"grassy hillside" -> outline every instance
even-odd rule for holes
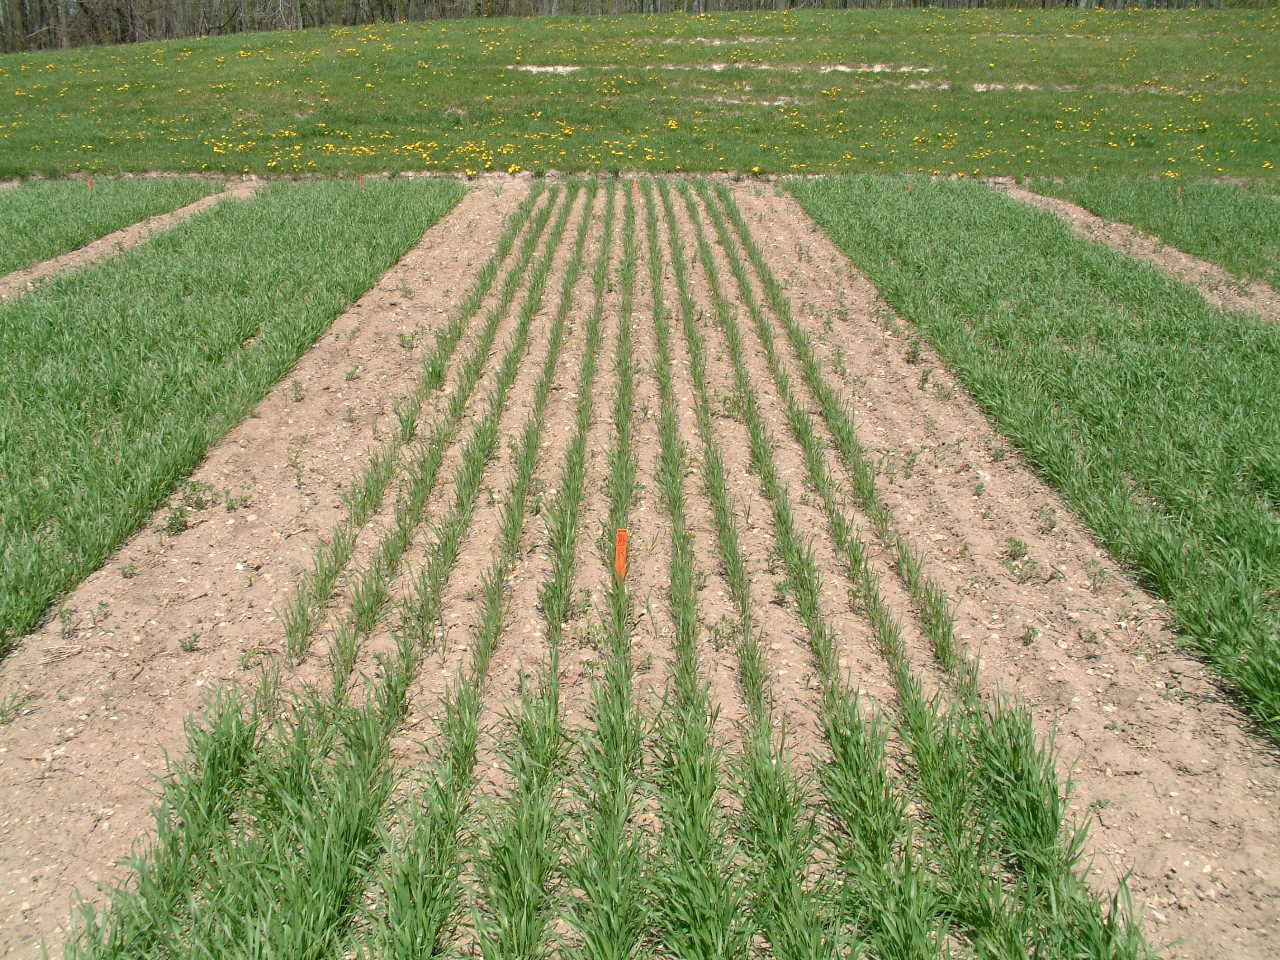
[[[0,57],[0,176],[153,169],[272,173],[395,170],[730,170],[771,172],[874,171],[961,172],[967,175],[1112,172],[1274,178],[1280,120],[1280,63],[1275,56],[1280,10],[1243,12],[1139,11],[851,11],[652,17],[474,20],[314,30]]]

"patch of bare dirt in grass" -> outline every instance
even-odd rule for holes
[[[926,552],[926,568],[956,602],[957,633],[982,663],[983,689],[1016,694],[1028,704],[1042,734],[1057,726],[1061,775],[1074,778],[1076,811],[1091,823],[1089,849],[1099,881],[1108,886],[1126,872],[1150,938],[1180,957],[1269,957],[1280,926],[1280,777],[1274,751],[1252,734],[1202,665],[1182,654],[1162,603],[1144,592],[1106,553],[1050,487],[1041,482],[990,424],[928,346],[881,301],[876,291],[790,199],[742,186],[735,195],[763,247],[788,252],[771,261],[821,354],[840,375],[855,410],[860,440],[882,467],[880,490],[900,529]]]
[[[1189,284],[1199,290],[1209,303],[1222,309],[1256,314],[1268,320],[1280,320],[1280,293],[1264,283],[1236,277],[1218,265],[1188,254],[1127,224],[1105,220],[1080,206],[1065,200],[1035,193],[1008,181],[999,181],[994,184],[1016,199],[1053,213],[1064,219],[1076,234],[1094,242],[1102,243],[1121,253],[1143,259],[1173,278]]]
[[[75,250],[21,269],[0,277],[0,301],[24,293],[33,288],[37,282],[52,275],[72,271],[100,261],[141,244],[156,232],[168,229],[224,200],[249,198],[262,186],[262,182],[251,176],[230,185],[226,190],[202,198],[170,212],[150,217],[93,241]]]
[[[525,190],[513,186],[501,192],[472,191],[327,331],[253,413],[214,447],[173,500],[61,604],[66,611],[26,638],[0,666],[0,689],[29,691],[33,698],[22,715],[0,729],[0,788],[5,798],[0,829],[0,954],[38,957],[41,939],[54,940],[70,914],[73,889],[92,897],[95,884],[120,878],[115,862],[150,831],[154,778],[164,770],[164,754],[182,755],[183,722],[215,684],[256,681],[255,663],[283,652],[283,631],[277,613],[291,598],[299,572],[308,566],[315,537],[328,533],[344,513],[340,498],[371,452],[395,420],[384,399],[407,391],[418,375],[417,357],[396,344],[396,333],[418,324],[429,330],[443,321],[496,241],[503,221]]]

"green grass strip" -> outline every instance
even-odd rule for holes
[[[114,180],[99,178],[91,190],[85,182],[60,180],[27,183],[10,190],[0,190],[0,222],[6,227],[0,241],[0,276],[77,249],[96,239],[152,216],[168,212],[221,190],[223,186],[216,181],[187,178],[147,178]]]
[[[545,188],[537,183],[511,216],[493,254],[475,277],[466,297],[446,324],[437,331],[435,345],[422,360],[423,376],[397,412],[403,427],[377,453],[344,497],[348,516],[314,548],[311,568],[304,574],[289,605],[282,612],[289,657],[299,660],[307,650],[316,622],[333,593],[338,577],[349,561],[362,527],[380,506],[402,450],[416,432],[416,424],[429,392],[443,385],[443,370],[453,355],[459,340],[490,290],[498,272]],[[499,301],[490,312],[452,394],[448,408],[450,416],[460,413],[479,379],[492,346],[500,318],[506,314],[524,276],[553,204],[554,194],[526,235],[502,286]],[[434,436],[425,446],[430,450],[436,442]]]
[[[716,9],[690,20],[688,4],[668,5],[660,15],[506,17],[498,30],[488,14],[517,8],[462,8],[441,19],[350,24],[341,12],[324,13],[327,26],[279,31],[279,11],[265,4],[252,32],[14,54],[0,60],[0,101],[7,104],[0,177],[99,170],[218,170],[279,176],[391,171],[759,171],[770,174],[861,172],[1024,176],[1046,170],[1065,175],[1120,168],[1131,174],[1276,178],[1274,15],[1264,0],[1216,9],[1182,10],[1010,9],[943,7],[860,9]],[[571,72],[521,70],[540,65],[576,68]]]
[[[565,626],[572,609],[580,512],[585,485],[587,440],[595,402],[595,383],[602,332],[605,287],[613,241],[616,181],[610,181],[605,196],[600,249],[593,267],[593,306],[584,329],[585,347],[576,388],[577,401],[574,434],[565,452],[556,494],[546,509],[546,527],[553,570],[539,590],[539,603],[547,629],[549,656],[536,682],[536,691],[526,689],[513,724],[515,737],[503,750],[512,785],[510,794],[497,806],[483,830],[488,840],[477,863],[481,898],[476,914],[481,954],[493,958],[536,958],[547,952],[545,941],[554,903],[553,879],[565,849],[563,780],[569,751],[561,713],[559,666]]]
[[[120,541],[146,520],[177,479],[189,473],[208,447],[243,416],[328,324],[458,200],[462,188],[449,182],[385,181],[359,191],[351,184],[316,183],[272,185],[249,202],[227,201],[121,257],[42,285],[30,294],[0,307],[0,349],[6,358],[6,401],[0,409],[0,653],[33,627],[48,604],[102,562]]]
[[[1170,602],[1182,632],[1235,688],[1252,714],[1273,737],[1280,737],[1280,524],[1280,328],[1209,308],[1196,292],[1121,254],[1077,238],[1058,218],[972,184],[918,180],[909,194],[902,181],[853,178],[791,185],[800,202],[869,275],[887,299],[926,334],[984,408],[1117,556],[1133,565],[1143,580]],[[866,216],[847,217],[855,204]]]
[[[1069,200],[1108,220],[1128,223],[1185,252],[1218,264],[1239,277],[1262,281],[1280,291],[1280,204],[1275,197],[1260,192],[1243,190],[1231,184],[1196,180],[1090,178],[1076,179],[1033,178],[1026,186],[1040,193]]]
[[[658,484],[672,527],[669,605],[675,628],[675,659],[669,695],[657,722],[657,775],[661,828],[655,865],[649,877],[652,933],[664,954],[688,960],[742,957],[750,944],[750,926],[744,922],[746,904],[732,842],[718,797],[721,785],[722,755],[713,738],[714,712],[696,661],[699,638],[693,542],[685,507],[683,485],[687,461],[677,422],[670,324],[662,298],[662,258],[651,182],[643,181],[657,351],[655,370],[660,398]],[[682,261],[673,249],[673,261],[681,270]]]
[[[762,309],[723,214],[704,182],[698,186],[763,346],[771,376],[784,403],[789,429],[803,452],[810,483],[820,497],[839,556],[890,667],[902,707],[902,732],[911,748],[918,784],[931,816],[934,853],[943,864],[950,911],[975,937],[981,952],[1015,956],[1029,940],[1039,949],[1090,949],[1089,956],[1143,956],[1147,952],[1140,932],[1123,910],[1103,910],[1076,874],[1084,830],[1068,828],[1067,789],[1058,788],[1051,742],[1041,747],[1026,711],[1000,700],[985,705],[976,694],[976,667],[955,652],[950,614],[942,625],[929,618],[941,589],[925,578],[918,562],[905,577],[928,630],[935,632],[934,651],[944,666],[948,655],[959,660],[960,708],[941,715],[938,700],[928,701],[911,670],[898,621],[885,604],[862,542],[844,511],[810,416],[797,400],[777,350],[774,327]],[[1003,868],[1016,868],[1021,910],[1011,909],[989,862],[995,860]],[[889,515],[875,496],[873,477],[870,488],[877,527],[891,527]],[[779,316],[813,356],[811,346],[793,322],[788,304]],[[899,558],[916,556],[903,537],[882,537],[898,549]],[[773,280],[757,247],[752,246],[757,271]],[[804,368],[829,390],[816,365]],[[732,196],[720,189],[717,199],[728,208]],[[852,437],[851,424],[841,419],[843,439]],[[739,239],[751,240],[739,215]],[[988,789],[992,778],[1000,780],[1000,790]],[[1006,736],[990,737],[991,729],[1001,729]],[[768,290],[780,294],[776,282]]]
[[[514,474],[501,509],[497,552],[482,581],[481,619],[472,642],[470,665],[455,680],[446,698],[439,730],[439,758],[424,788],[405,802],[401,835],[376,881],[379,907],[370,912],[359,950],[377,959],[435,957],[447,949],[460,916],[461,866],[466,844],[466,823],[474,787],[479,716],[484,683],[505,624],[508,581],[523,535],[528,496],[541,439],[547,405],[559,361],[573,289],[580,271],[595,186],[591,183],[570,260],[565,269],[558,308],[551,327],[548,349],[535,390],[534,401],[516,448]],[[418,624],[432,624],[438,617],[448,570],[442,570],[440,557],[455,559],[465,525],[448,517],[440,529],[457,532],[441,548],[433,550],[419,580],[418,610],[411,616]],[[540,302],[553,250],[560,244],[569,210],[583,188],[575,183],[553,230],[548,253],[535,272],[521,317],[518,338],[526,341],[530,322]],[[469,519],[484,474],[479,459],[465,459],[458,481],[459,497],[454,516],[462,514],[462,496],[467,496],[466,514]],[[497,416],[492,416],[477,428],[476,438],[490,457],[499,439]],[[507,365],[513,376],[517,365]]]
[[[635,602],[625,578],[613,574],[605,588],[606,616],[603,676],[593,684],[588,726],[581,753],[582,767],[573,784],[582,817],[573,834],[573,852],[565,872],[566,886],[577,893],[569,898],[564,917],[576,936],[564,947],[565,955],[586,960],[629,960],[639,952],[644,925],[644,869],[649,851],[634,821],[640,799],[644,723],[634,699],[631,647]],[[610,448],[607,487],[610,511],[600,538],[601,562],[611,570],[615,564],[615,531],[627,526],[638,488],[636,455],[633,448],[635,403],[634,291],[638,257],[634,195],[624,187],[619,323],[615,347],[616,385],[612,410],[614,441]]]

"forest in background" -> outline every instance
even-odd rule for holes
[[[1175,8],[1239,6],[1261,7],[1269,4],[1216,0],[961,0],[0,0],[0,50],[7,52],[65,48],[95,44],[115,44],[258,31],[449,18],[506,16],[695,13],[731,10],[891,8],[937,7],[942,8]]]

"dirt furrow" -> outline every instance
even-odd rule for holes
[[[200,199],[170,212],[153,216],[104,236],[72,251],[21,269],[0,277],[0,301],[25,293],[46,277],[84,267],[139,245],[156,232],[168,229],[224,200],[250,198],[261,186],[261,182],[252,177],[248,177],[223,191]]]
[[[926,567],[956,601],[957,634],[982,661],[983,687],[1017,694],[1026,701],[1043,735],[1057,723],[1061,773],[1075,779],[1077,809],[1091,820],[1091,845],[1100,879],[1108,884],[1126,871],[1153,941],[1181,940],[1174,955],[1207,956],[1229,943],[1237,957],[1265,957],[1280,923],[1280,870],[1280,814],[1276,800],[1280,779],[1275,756],[1252,733],[1200,664],[1182,655],[1160,601],[1146,594],[1108,557],[1052,490],[1036,478],[949,375],[928,346],[914,343],[908,324],[902,337],[889,336],[877,320],[890,312],[869,282],[852,272],[820,267],[848,262],[789,199],[736,191],[737,200],[763,246],[798,254],[775,258],[774,268],[796,302],[815,307],[797,313],[827,361],[845,365],[861,441],[880,466],[880,491],[899,528],[927,553]]]
[[[1235,276],[1216,264],[1191,255],[1125,223],[1109,221],[1069,201],[1036,193],[1011,182],[999,181],[992,184],[1016,199],[1055,214],[1064,220],[1076,234],[1088,240],[1106,245],[1120,253],[1145,260],[1167,275],[1197,288],[1209,303],[1222,309],[1256,314],[1269,320],[1280,320],[1280,293],[1261,281],[1250,281]]]
[[[253,413],[213,448],[174,499],[64,601],[62,614],[25,639],[0,666],[0,690],[24,691],[32,697],[22,715],[0,730],[0,787],[7,798],[0,824],[0,952],[38,956],[38,944],[68,918],[74,888],[90,896],[95,884],[121,876],[113,865],[149,829],[152,779],[163,770],[165,753],[181,753],[183,722],[214,684],[230,681],[255,682],[254,663],[281,651],[283,635],[277,612],[292,595],[298,571],[310,562],[310,533],[328,531],[342,514],[341,494],[377,443],[372,415],[345,418],[344,408],[374,411],[380,399],[404,391],[418,371],[393,340],[406,325],[439,323],[494,244],[504,218],[523,192],[513,189],[500,196],[471,192],[362,298],[338,319]],[[403,286],[415,286],[414,300],[404,301]],[[354,366],[364,370],[357,379],[345,377]]]

